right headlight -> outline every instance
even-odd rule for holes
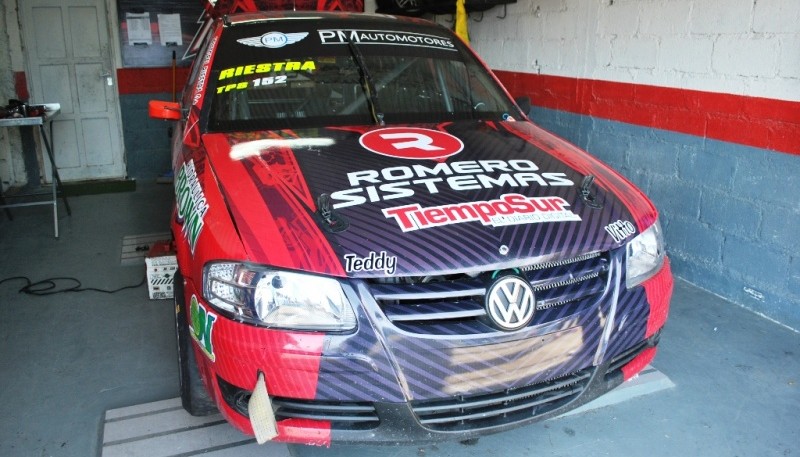
[[[663,235],[658,219],[650,227],[631,240],[626,247],[626,285],[629,289],[640,284],[657,273],[664,261],[665,253]]]
[[[231,262],[214,262],[206,265],[204,272],[204,296],[207,302],[220,310],[233,314],[235,318],[261,326],[297,330],[328,331],[346,331],[354,329],[356,325],[355,314],[338,281],[331,278]]]

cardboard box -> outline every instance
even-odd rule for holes
[[[169,240],[154,242],[149,251],[145,259],[149,298],[152,299],[173,299],[173,279],[174,275],[177,270],[177,261],[174,248]]]

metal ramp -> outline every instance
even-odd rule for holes
[[[259,446],[252,437],[246,436],[231,426],[218,414],[202,417],[194,417],[185,412],[181,405],[180,397],[166,400],[105,411],[102,457],[185,457],[199,455],[214,457],[265,457],[288,457],[292,455],[285,443],[267,443]],[[623,402],[633,398],[657,392],[675,386],[668,377],[649,365],[637,376],[603,396],[561,417],[583,413],[587,411]]]

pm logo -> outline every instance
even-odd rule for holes
[[[485,304],[487,313],[494,324],[500,329],[506,331],[513,331],[521,329],[528,325],[534,316],[536,305],[533,289],[527,281],[520,276],[508,275],[502,277],[493,283],[487,291]]]
[[[269,32],[257,37],[244,38],[236,41],[247,46],[270,48],[279,48],[298,42],[307,36],[309,32],[302,32],[285,34],[281,32]]]
[[[420,128],[406,127],[393,127],[374,130],[366,133],[359,140],[361,145],[372,152],[382,155],[398,158],[417,160],[443,160],[462,151],[464,147],[463,142],[458,138],[448,133],[440,131]]]

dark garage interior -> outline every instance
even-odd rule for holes
[[[610,393],[574,412],[471,440],[383,446],[332,443],[330,447],[275,442],[259,445],[217,414],[198,419],[181,408],[173,299],[149,297],[146,258],[151,247],[168,238],[176,194],[171,168],[173,123],[148,117],[148,100],[179,100],[192,60],[184,59],[205,3],[197,0],[179,2],[112,0],[1,0],[0,5],[0,98],[9,100],[0,127],[0,205],[44,200],[39,206],[8,206],[0,210],[0,405],[0,456],[189,456],[287,456],[624,455],[785,456],[800,453],[800,357],[800,253],[796,241],[800,228],[800,5],[794,0],[757,1],[749,0],[562,0],[471,2],[464,16],[451,5],[424,10],[425,2],[364,2],[363,10],[419,15],[448,27],[466,26],[470,45],[513,97],[530,97],[529,120],[607,163],[646,193],[657,209],[675,282],[668,316],[652,365]],[[15,122],[10,113],[22,104],[45,110],[57,102],[60,110],[48,124]],[[170,27],[178,26],[180,43],[158,42]],[[151,34],[134,29],[143,20],[150,23]]]

